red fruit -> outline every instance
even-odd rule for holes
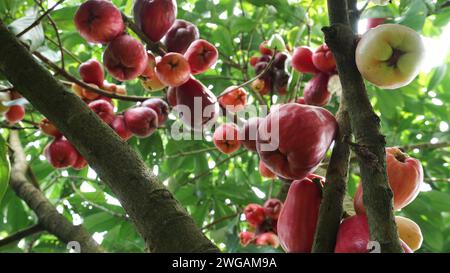
[[[250,242],[255,239],[255,234],[253,232],[243,231],[239,234],[240,242],[240,244],[245,247],[245,246],[249,245]]]
[[[242,144],[247,150],[255,152],[257,151],[256,146],[256,140],[258,129],[259,124],[263,119],[264,118],[256,117],[251,117],[253,118],[249,118],[245,123],[244,126],[240,131],[240,139]]]
[[[308,178],[303,178],[305,179],[293,181],[289,189],[288,194],[278,219],[277,227],[277,231],[281,245],[286,252],[293,253],[307,253],[311,252],[313,242],[316,229],[317,222],[321,200],[321,187]]]
[[[304,91],[304,99],[307,105],[323,106],[327,105],[331,98],[332,94],[328,90],[328,84],[330,76],[324,73],[317,73],[306,85]]]
[[[7,121],[13,124],[19,122],[24,119],[25,113],[25,108],[21,105],[14,105],[10,107],[5,114],[5,117]]]
[[[168,89],[166,94],[167,100],[168,102],[171,107],[175,107],[177,105],[176,88],[171,87],[169,88]]]
[[[132,134],[132,133],[128,128],[125,123],[123,114],[118,116],[116,116],[112,123],[110,125],[113,130],[124,140],[126,141],[131,138]]]
[[[283,204],[279,199],[275,199],[273,198],[267,200],[264,205],[265,213],[265,215],[271,218],[271,219],[276,220],[278,219],[283,206]]]
[[[259,171],[261,176],[267,178],[272,179],[276,178],[276,175],[267,168],[265,164],[261,161],[259,163]]]
[[[244,88],[238,88],[235,86],[231,86],[224,90],[222,94],[219,98],[219,104],[224,108],[228,110],[233,113],[243,110],[246,104],[247,95],[248,95]]]
[[[187,82],[190,77],[191,69],[188,62],[182,54],[172,52],[167,54],[163,56],[159,62],[157,62],[156,69],[156,74],[161,82],[172,87],[177,87]]]
[[[335,136],[338,127],[335,117],[325,109],[313,106],[297,104],[298,103],[289,103],[280,106],[279,108],[269,114],[259,125],[256,144],[260,158],[269,169],[278,176],[291,180],[304,178],[315,170],[323,159]]]
[[[84,157],[78,152],[77,153],[77,158],[76,162],[72,165],[72,168],[76,170],[80,170],[84,168],[88,165],[88,163]]]
[[[130,80],[134,79],[143,73],[147,66],[148,57],[145,48],[139,41],[128,35],[123,35],[116,38],[111,42],[108,45],[103,55],[103,62],[109,73],[116,79],[120,81]]]
[[[313,53],[311,49],[307,47],[299,47],[294,50],[294,51],[291,62],[292,67],[297,71],[303,73],[307,73],[314,74],[319,72],[317,68],[314,66],[312,56],[313,58]]]
[[[184,54],[189,47],[191,43],[198,39],[199,39],[199,30],[195,25],[190,22],[183,20],[178,19],[175,22],[167,33],[164,39],[164,44],[166,45],[168,52],[176,52],[182,54]]]
[[[262,224],[265,219],[265,211],[263,207],[257,204],[249,204],[245,207],[244,212],[247,221],[250,225],[254,227],[258,225]]]
[[[354,216],[344,219],[340,225],[336,240],[335,253],[369,253],[368,244],[370,240],[368,221],[366,215],[354,215]],[[400,242],[405,253],[414,253],[401,239]]]
[[[74,19],[75,25],[81,36],[89,42],[96,43],[101,43],[105,44],[111,41],[118,36],[123,33],[125,29],[125,25],[122,19],[121,13],[110,1],[100,0],[88,0],[81,5],[76,12]]]
[[[275,68],[283,70],[285,69],[285,63],[288,57],[288,55],[286,53],[280,52],[275,55],[274,60],[272,66]]]
[[[102,66],[97,60],[93,59],[83,63],[79,66],[79,73],[81,77],[84,82],[94,84],[97,86],[102,87],[104,82],[104,71]]]
[[[390,148],[386,148],[386,168],[389,185],[393,193],[394,210],[400,210],[412,202],[416,198],[419,193],[420,184],[423,182],[423,169],[421,163],[417,159],[410,157],[405,153],[403,153],[398,147],[392,147]],[[354,203],[355,211],[359,214],[365,214],[365,209],[363,203],[363,191],[362,184],[360,183],[355,194]]]
[[[158,125],[160,126],[165,123],[168,117],[169,111],[169,107],[167,103],[161,99],[157,98],[150,98],[152,99],[148,99],[142,103],[142,107],[147,107],[153,110],[157,113],[158,117]]]
[[[261,95],[265,95],[269,93],[270,91],[270,83],[265,81],[264,79],[259,78],[252,82],[251,87],[254,91],[260,93]]]
[[[68,140],[64,138],[59,138],[54,140],[46,147],[44,153],[48,160],[51,165],[55,168],[64,168],[72,166],[75,164],[78,158],[78,152]]]
[[[140,78],[141,78],[141,83],[143,87],[150,91],[158,91],[166,87],[167,85],[161,82],[159,78],[156,73],[156,58],[150,53],[148,53],[148,63],[146,68]],[[158,62],[160,59],[160,57],[158,57]]]
[[[39,124],[39,126],[42,132],[47,135],[50,136],[57,138],[61,137],[62,135],[62,133],[58,130],[54,124],[50,122],[47,118],[44,118]]]
[[[238,138],[238,127],[234,124],[230,123],[226,123],[219,126],[215,131],[213,135],[213,141],[218,150],[225,154],[230,154],[236,151],[240,148],[241,144]]]
[[[156,42],[160,41],[163,36],[167,33],[174,23],[177,15],[177,4],[175,0],[136,0],[133,7],[134,16],[136,23],[144,33],[151,41]]]
[[[277,236],[277,235],[272,232],[266,232],[256,236],[255,244],[258,246],[264,246],[268,245],[273,247],[274,248],[278,248],[279,246],[279,240]]]
[[[125,111],[124,115],[124,119],[126,126],[131,132],[139,137],[147,137],[151,135],[155,131],[158,126],[158,118],[157,113],[153,110],[147,107],[136,107]]]
[[[176,88],[177,108],[177,112],[179,112],[182,121],[187,127],[197,131],[202,130],[203,126],[213,123],[218,117],[219,107],[216,96],[200,82],[194,78],[192,76],[186,83]]]
[[[252,56],[249,61],[250,65],[253,67],[257,66],[256,65],[260,60],[261,59],[257,56]]]
[[[215,46],[205,40],[201,39],[193,42],[189,47],[184,55],[189,64],[191,69],[191,73],[194,75],[202,73],[206,71],[213,66],[216,62],[218,58],[218,51]]]
[[[272,49],[268,48],[267,46],[268,42],[266,41],[262,42],[259,46],[259,50],[261,54],[266,55],[272,55],[273,53]]]
[[[314,66],[319,70],[325,73],[330,73],[335,72],[336,68],[336,62],[332,52],[331,51],[326,44],[322,44],[314,53],[312,58]]]
[[[296,103],[301,104],[307,104],[304,98],[305,97],[299,97],[298,99],[297,97]]]
[[[383,24],[386,20],[386,18],[369,18],[367,22],[367,30],[369,30],[378,26],[379,25]]]
[[[115,117],[114,113],[114,109],[112,105],[108,102],[104,100],[96,100],[89,103],[88,106],[91,110],[97,114],[105,123],[110,124],[111,124]]]

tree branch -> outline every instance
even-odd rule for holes
[[[0,20],[0,53],[13,52],[15,54],[0,54],[0,70],[7,78],[34,107],[58,127],[68,139],[86,159],[102,180],[109,186],[128,214],[151,252],[219,252],[218,248],[211,243],[201,232],[187,212],[157,178],[152,174],[138,154],[118,136],[115,132],[90,110],[84,102],[74,94],[70,92],[43,67],[39,64],[22,44],[8,30]]]
[[[21,145],[19,135],[17,131],[11,131],[9,143],[13,152],[12,159],[13,163],[11,173],[11,178],[10,183],[17,196],[24,200],[30,208],[34,211],[38,218],[39,223],[44,229],[58,237],[62,242],[67,243],[71,241],[76,241],[80,243],[82,252],[92,253],[93,252],[103,252],[83,226],[75,226],[62,216],[44,195],[41,191],[31,184],[26,177],[28,166],[25,154]]]
[[[370,103],[363,79],[356,66],[355,58],[356,38],[350,26],[346,0],[327,0],[331,27],[323,27],[326,42],[336,58],[337,66],[343,89],[343,97],[347,104],[347,110],[349,114],[351,126],[357,143],[363,148],[357,155],[362,177],[364,192],[363,198],[368,218],[371,240],[376,241],[380,244],[382,252],[402,252],[394,219],[392,199],[393,195],[387,180],[385,157],[385,138],[380,132],[380,119],[375,113]]]
[[[37,224],[21,230],[7,237],[0,240],[0,247],[2,247],[21,240],[27,237],[41,232],[45,230],[40,224]]]

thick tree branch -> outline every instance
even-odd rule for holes
[[[371,240],[376,241],[380,244],[382,252],[402,252],[394,219],[392,199],[393,195],[387,181],[385,157],[385,138],[380,132],[380,120],[373,110],[368,97],[362,77],[356,66],[355,57],[356,42],[355,35],[351,29],[348,17],[346,0],[328,0],[328,10],[331,26],[323,28],[326,42],[333,52],[337,62],[337,66],[343,89],[343,97],[346,102],[352,128],[356,141],[360,146],[357,155],[362,177],[364,192],[363,198],[369,222]]]
[[[135,151],[128,145],[107,125],[87,107],[85,103],[74,94],[70,92],[43,67],[33,57],[27,50],[5,26],[0,22],[0,69],[8,79],[35,108],[53,122],[88,161],[90,166],[96,171],[99,176],[112,190],[137,228],[150,252],[215,252],[219,251],[201,232],[192,219],[174,197],[150,171]]]
[[[43,193],[29,182],[26,176],[28,168],[26,157],[19,139],[19,135],[17,131],[10,131],[10,138],[9,142],[10,146],[13,151],[12,159],[13,163],[12,166],[10,183],[17,196],[24,200],[30,208],[34,211],[38,218],[39,223],[44,229],[58,237],[62,242],[67,243],[71,241],[76,241],[80,243],[82,252],[92,253],[93,252],[103,252],[83,226],[75,226],[62,216],[44,195]]]
[[[2,247],[21,240],[27,237],[41,232],[45,230],[42,225],[38,224],[37,224],[21,230],[11,235],[0,240],[0,248]]]

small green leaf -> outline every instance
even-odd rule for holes
[[[0,134],[0,204],[9,184],[10,174],[11,169],[10,162],[8,156],[8,151],[6,143],[2,136]]]

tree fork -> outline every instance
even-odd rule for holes
[[[356,38],[351,28],[348,15],[347,0],[328,0],[328,10],[331,26],[323,28],[326,42],[334,54],[343,90],[343,95],[349,115],[351,127],[359,147],[357,155],[362,177],[364,192],[363,198],[367,213],[371,240],[376,241],[380,244],[382,252],[402,252],[393,213],[392,193],[387,180],[385,157],[385,138],[380,132],[380,118],[375,114],[368,97],[362,77],[356,66],[355,56]]]
[[[8,79],[33,106],[55,124],[86,159],[102,180],[111,188],[134,223],[138,231],[145,241],[147,249],[152,252],[219,252],[218,248],[204,236],[186,211],[166,188],[157,179],[149,170],[143,161],[133,149],[117,136],[113,130],[99,119],[76,95],[70,92],[60,83],[41,65],[34,58],[12,33],[5,26],[0,20],[0,66],[0,70]]]

